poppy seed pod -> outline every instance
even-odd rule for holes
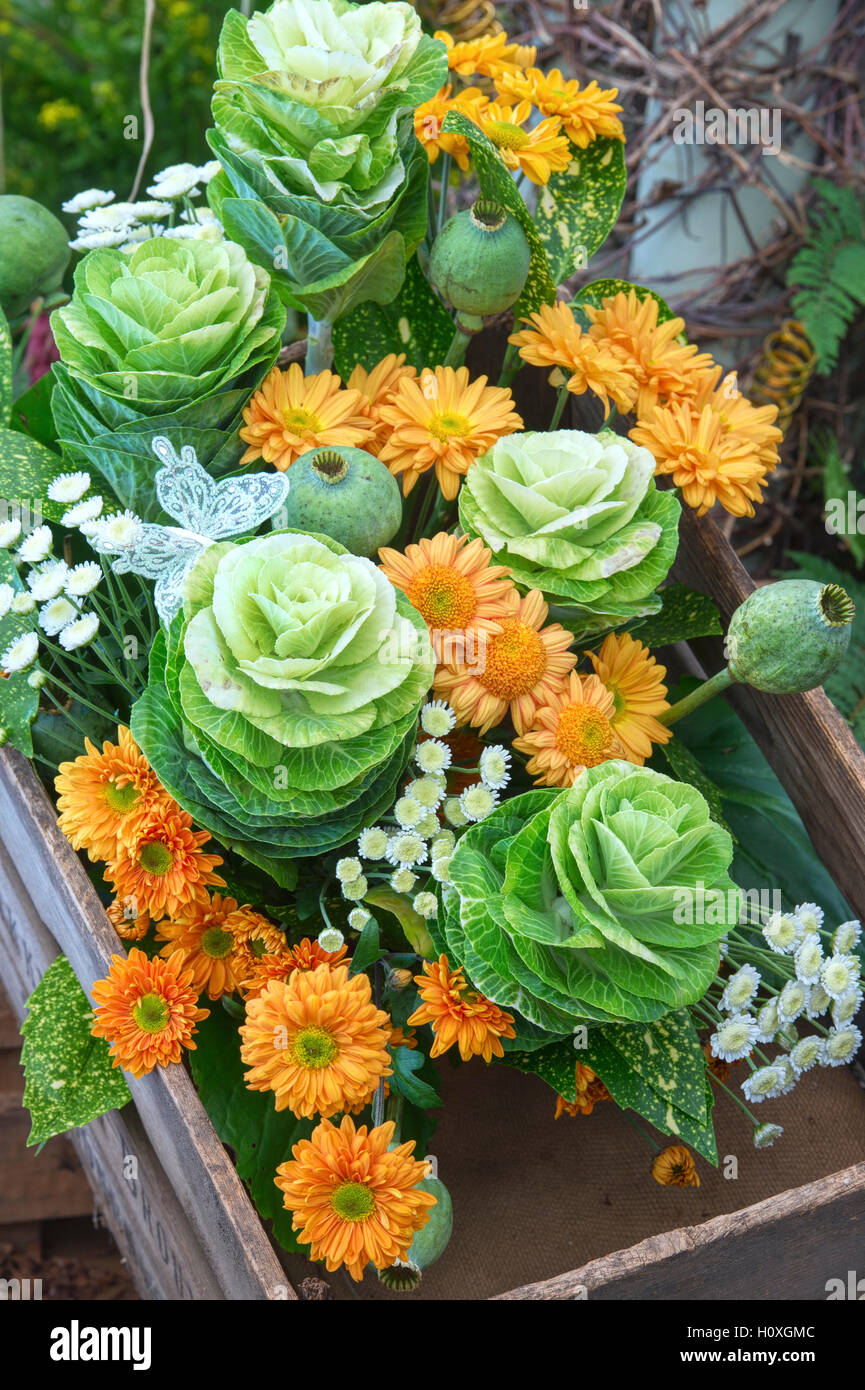
[[[430,264],[431,282],[457,312],[457,323],[468,332],[479,331],[484,317],[505,311],[516,301],[526,283],[531,259],[531,251],[523,230],[515,218],[496,203],[481,199],[469,210],[458,213],[445,224],[433,245]]]
[[[853,601],[841,586],[808,580],[784,580],[756,589],[733,614],[729,625],[726,648],[729,672],[735,680],[772,694],[800,693],[818,687],[839,665],[848,648],[854,611]]]
[[[279,526],[327,535],[346,547],[352,554],[370,556],[392,539],[402,520],[402,504],[398,484],[386,466],[364,450],[343,446],[337,448],[325,446],[306,452],[291,467],[289,492],[278,520]]]

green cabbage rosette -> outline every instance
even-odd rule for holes
[[[77,267],[72,300],[52,314],[51,325],[62,361],[55,366],[52,411],[68,463],[101,472],[121,503],[148,517],[153,508],[153,457],[149,444],[155,432],[185,428],[185,437],[213,475],[235,468],[239,453],[235,433],[250,393],[277,358],[285,319],[284,307],[270,287],[270,277],[236,243],[155,238],[143,242],[130,253],[106,248],[90,252]]]
[[[426,232],[428,160],[414,133],[414,109],[442,87],[448,75],[444,44],[422,34],[420,19],[411,5],[397,2],[356,5],[344,0],[282,0],[248,19],[233,9],[227,14],[220,38],[212,110],[215,127],[207,137],[224,170],[207,188],[211,206],[226,228],[271,274],[286,303],[306,309],[315,319],[332,321],[366,299],[386,303],[399,291],[407,260]]]
[[[459,510],[462,527],[473,536],[480,536],[493,552],[496,562],[510,566],[514,580],[523,589],[538,589],[578,639],[618,626],[634,618],[659,611],[661,604],[654,592],[667,575],[676,555],[680,506],[673,493],[655,489],[653,455],[610,430],[594,435],[569,429],[545,433],[519,433],[502,438],[470,468],[461,490]]]
[[[186,580],[183,609],[153,646],[147,690],[131,713],[134,735],[164,786],[214,836],[290,886],[296,871],[290,861],[339,848],[392,806],[415,740],[417,714],[433,678],[434,662],[424,621],[369,560],[354,556],[328,537],[283,530],[240,543],[215,543],[205,550]]]
[[[719,939],[738,917],[739,893],[727,874],[734,850],[730,835],[710,818],[708,803],[694,787],[615,759],[587,770],[568,791],[536,790],[511,798],[461,836],[450,864],[450,883],[441,888],[442,913],[433,928],[436,947],[466,970],[476,988],[500,1006],[513,1010],[539,1029],[564,1036],[578,1024],[647,1023],[703,997],[719,965]]]

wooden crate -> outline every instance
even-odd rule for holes
[[[293,1299],[298,1298],[184,1068],[175,1065],[129,1083],[135,1103],[71,1134],[100,1207],[144,1297],[163,1299]],[[823,1298],[826,1273],[861,1269],[865,1237],[865,1162],[860,1164],[727,1215],[661,1234],[568,1273],[497,1295],[505,1299],[536,1300],[674,1298],[777,1298],[777,1269],[785,1268],[785,1298]],[[20,755],[5,749],[0,757],[0,973],[17,1015],[51,959],[63,950],[85,990],[108,969],[111,955],[122,949],[80,861],[58,829],[53,808],[30,766]],[[796,805],[825,864],[858,914],[865,917],[865,758],[837,711],[821,692],[778,699],[739,689],[730,695]],[[712,522],[684,512],[676,577],[713,596],[725,619],[751,588],[749,578]],[[722,660],[716,643],[700,650],[709,667]],[[137,1158],[137,1178],[124,1178],[124,1158]]]

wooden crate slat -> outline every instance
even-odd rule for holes
[[[170,1066],[138,1079],[127,1077],[133,1098],[155,1156],[157,1183],[149,1200],[154,1207],[162,1202],[167,1187],[176,1199],[172,1218],[182,1211],[211,1272],[211,1285],[222,1291],[217,1294],[195,1293],[191,1296],[242,1299],[295,1298],[244,1188],[183,1067]],[[123,950],[80,861],[58,828],[53,808],[25,758],[4,749],[0,761],[0,817],[6,849],[0,917],[10,953],[20,961],[24,988],[32,990],[58,949],[64,951],[85,991],[108,971],[111,955]],[[204,1285],[204,1273],[189,1280],[193,1289]],[[172,1220],[161,1222],[164,1239]]]
[[[865,919],[865,757],[844,718],[820,688],[802,695],[783,696],[767,695],[745,686],[734,686],[725,694],[758,744],[793,802],[817,852],[858,917]],[[679,549],[672,577],[709,595],[719,608],[725,628],[732,613],[754,588],[752,580],[710,517],[699,517],[685,506],[681,519]],[[709,652],[714,663],[709,675],[724,665],[721,640],[695,644],[699,653]]]

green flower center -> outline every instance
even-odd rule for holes
[[[283,412],[283,420],[286,430],[297,435],[303,435],[308,433],[315,434],[321,430],[322,424],[319,418],[312,412],[296,406]]]
[[[170,1018],[170,1011],[167,1003],[160,995],[149,993],[141,997],[132,1010],[133,1018],[140,1029],[148,1033],[157,1033],[166,1027]]]
[[[485,127],[486,134],[499,149],[520,150],[528,143],[529,137],[527,133],[516,124],[506,121],[491,121]]]
[[[225,957],[231,952],[234,943],[234,939],[231,933],[218,927],[212,927],[203,933],[201,941],[202,950],[209,956],[218,959]]]
[[[375,1211],[375,1199],[369,1188],[364,1184],[356,1182],[345,1182],[333,1192],[330,1200],[333,1209],[341,1219],[352,1222],[366,1221]]]
[[[302,1029],[296,1034],[293,1043],[293,1058],[297,1064],[309,1069],[316,1070],[326,1067],[332,1063],[338,1054],[339,1048],[331,1034],[321,1027],[311,1026]]]
[[[162,876],[170,870],[174,863],[174,853],[159,841],[152,841],[144,844],[138,854],[139,863],[148,873],[158,876]]]
[[[129,781],[120,786],[112,780],[108,780],[103,785],[103,796],[109,808],[117,814],[124,815],[134,808],[141,795],[133,782]]]

